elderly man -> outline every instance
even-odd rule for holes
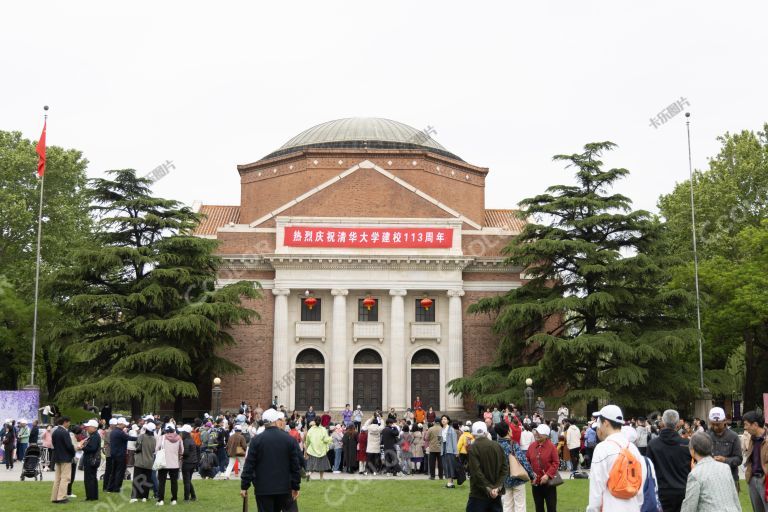
[[[88,437],[79,444],[79,448],[83,451],[84,462],[83,463],[84,477],[83,477],[86,494],[86,501],[98,501],[98,483],[97,474],[101,459],[100,448],[101,450],[101,438],[97,431],[99,425],[95,419],[91,419],[84,424]]]
[[[126,471],[127,457],[127,446],[129,438],[127,431],[128,423],[125,418],[121,417],[117,419],[115,427],[109,434],[110,453],[112,460],[112,471],[109,484],[106,492],[119,493],[121,490]]]
[[[664,512],[679,512],[685,495],[686,484],[691,465],[691,458],[688,447],[688,441],[682,438],[676,430],[680,418],[678,412],[674,410],[665,410],[662,416],[662,427],[658,437],[649,442],[647,452],[648,457],[654,464],[657,477],[659,499]]]
[[[681,512],[741,512],[741,507],[735,487],[731,483],[730,469],[727,464],[719,462],[712,458],[713,448],[712,438],[704,432],[697,432],[691,438],[689,443],[690,453],[696,464],[688,476],[685,497],[681,507]]]
[[[755,411],[749,411],[742,416],[745,431],[748,435],[744,448],[746,454],[745,467],[745,478],[747,482],[751,504],[755,512],[768,512],[768,500],[766,500],[766,473],[768,473],[768,443],[766,443],[766,431],[763,414]]]
[[[724,463],[730,466],[737,493],[739,490],[739,479],[738,468],[741,464],[743,459],[741,449],[741,444],[739,436],[734,432],[727,428],[726,416],[724,410],[719,407],[713,407],[708,414],[710,429],[707,433],[711,439],[712,445],[712,456],[715,461]]]
[[[470,481],[470,490],[466,512],[503,512],[501,497],[505,490],[504,485],[509,472],[509,462],[501,445],[488,439],[488,431],[485,423],[479,421],[472,424],[471,433],[476,437],[468,453],[468,470],[472,477]]]
[[[285,420],[284,414],[269,408],[262,416],[265,426],[264,432],[251,440],[241,477],[241,496],[246,499],[248,490],[252,483],[255,489],[258,512],[282,512],[290,510],[299,496],[300,486],[300,450],[297,442],[284,430]]]

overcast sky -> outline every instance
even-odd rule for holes
[[[258,160],[310,126],[333,119],[358,116],[388,117],[418,128],[434,127],[434,139],[472,164],[488,167],[487,208],[507,208],[555,183],[570,182],[572,173],[550,159],[553,154],[577,152],[587,141],[610,140],[620,145],[605,162],[633,172],[618,189],[632,198],[638,208],[655,210],[657,197],[688,176],[684,114],[653,128],[650,119],[684,97],[691,112],[694,167],[701,168],[718,150],[717,136],[727,131],[757,130],[768,120],[766,47],[768,2],[704,2],[700,1],[590,2],[340,2],[328,0],[308,2],[3,2],[0,12],[0,130],[21,130],[26,138],[39,138],[43,104],[51,105],[47,143],[82,150],[90,163],[88,174],[93,178],[112,168],[136,168],[141,175],[168,160],[176,167],[153,187],[157,194],[190,203],[240,204],[238,165]]]

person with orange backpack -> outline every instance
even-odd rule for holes
[[[597,435],[601,441],[595,448],[589,478],[589,503],[586,512],[640,512],[643,502],[643,486],[647,477],[647,467],[638,449],[621,431],[624,421],[621,409],[615,405],[607,405],[592,415],[597,418]]]

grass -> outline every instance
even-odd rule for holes
[[[390,512],[394,510],[407,510],[411,512],[454,512],[465,510],[469,490],[468,483],[454,490],[444,489],[440,481],[398,479],[394,480],[332,480],[303,483],[298,508],[303,512],[338,511]],[[100,502],[83,502],[85,495],[80,473],[73,489],[78,498],[66,505],[56,506],[50,503],[51,482],[0,482],[0,509],[10,512],[31,512],[57,510],[100,512],[129,510],[134,511],[158,510],[153,502],[128,504],[130,487],[124,484],[122,495],[100,493]],[[205,481],[195,480],[198,502],[186,504],[182,502],[171,510],[190,511],[242,511],[242,500],[239,496],[239,481]],[[588,490],[588,480],[568,480],[558,490],[558,512],[580,512],[586,509]],[[751,510],[743,484],[740,498],[744,510]],[[249,510],[255,512],[256,507],[252,488],[249,494]],[[533,503],[528,485],[527,510],[534,511]]]

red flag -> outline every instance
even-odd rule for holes
[[[36,147],[36,151],[39,157],[38,166],[38,177],[42,177],[45,171],[46,161],[46,133],[47,119],[44,123],[44,127],[40,138]]]

